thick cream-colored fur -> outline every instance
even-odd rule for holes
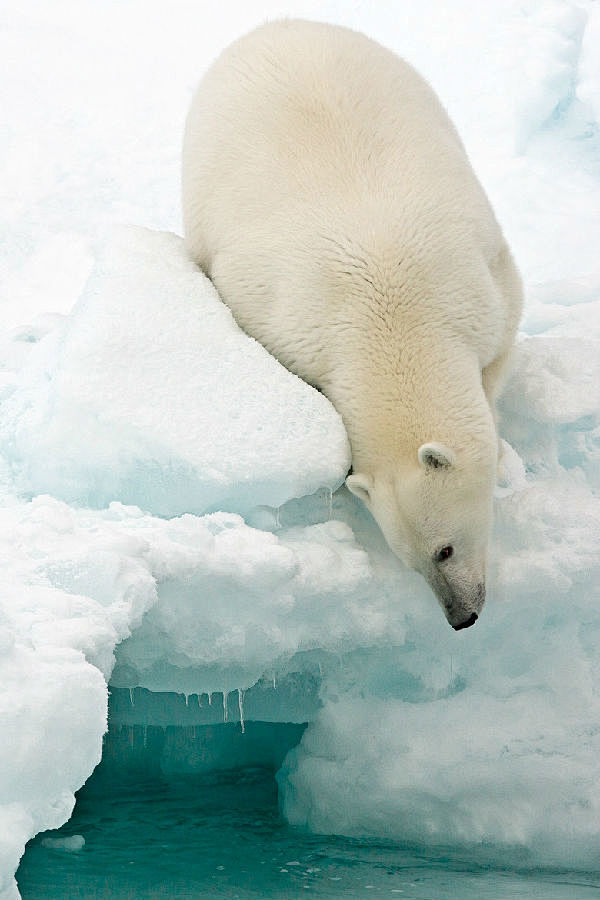
[[[365,500],[393,550],[429,580],[452,625],[461,625],[481,609],[485,593],[485,560],[490,529],[498,447],[494,407],[521,311],[520,279],[488,201],[473,172],[456,131],[432,90],[407,63],[365,36],[340,27],[292,20],[267,24],[229,46],[208,71],[196,92],[187,122],[183,156],[183,206],[186,243],[193,258],[211,278],[241,326],[290,369],[326,394],[344,418],[352,448],[354,468],[347,485]],[[438,561],[439,549],[452,546],[452,557]]]

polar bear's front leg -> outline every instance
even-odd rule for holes
[[[498,423],[497,400],[502,390],[509,367],[510,355],[510,349],[497,358],[482,370],[482,384],[494,421],[498,438],[498,474],[501,478],[502,459],[503,453],[503,443],[498,431]]]

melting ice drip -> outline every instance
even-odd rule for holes
[[[245,733],[245,728],[243,706],[243,691],[240,689],[237,690],[238,700],[238,704],[240,720],[241,729],[242,733]]]

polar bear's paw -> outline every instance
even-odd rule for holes
[[[499,441],[499,450],[497,484],[494,493],[495,497],[500,498],[509,496],[524,489],[527,485],[525,466],[522,460],[518,454],[510,444],[501,438]]]

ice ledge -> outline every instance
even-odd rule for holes
[[[40,327],[15,331],[9,355],[20,349],[25,362],[16,376],[12,395],[5,403],[1,438],[24,489],[31,494],[47,493],[75,504],[99,508],[116,499],[166,517],[219,509],[243,513],[261,504],[277,507],[292,498],[312,493],[322,486],[334,490],[343,480],[350,464],[349,445],[341,419],[326,398],[289,372],[237,326],[208,279],[188,260],[180,237],[139,228],[125,227],[115,230],[99,250],[94,271],[75,310],[40,340]]]

